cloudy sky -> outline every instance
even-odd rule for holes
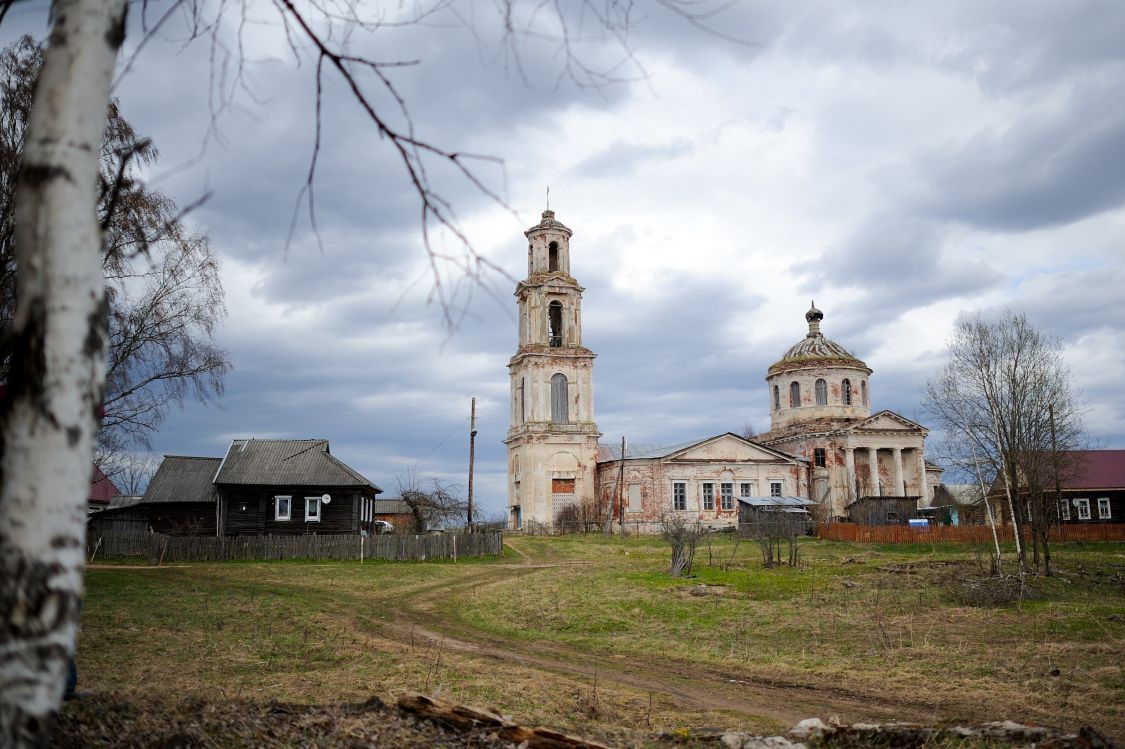
[[[376,61],[416,63],[381,69],[401,94],[420,139],[446,150],[489,155],[502,161],[469,162],[501,206],[436,158],[425,162],[433,188],[451,205],[475,252],[497,269],[467,281],[464,248],[446,232],[430,235],[454,330],[447,327],[422,239],[419,201],[398,157],[337,77],[326,72],[316,192],[320,247],[304,212],[287,250],[286,237],[314,147],[316,58],[297,31],[288,39],[275,6],[262,2],[226,11],[211,35],[186,44],[188,14],[177,9],[145,45],[139,4],[134,7],[118,95],[125,116],[155,141],[163,156],[150,181],[184,204],[213,193],[190,220],[209,235],[222,260],[228,315],[219,337],[235,364],[221,401],[172,414],[153,443],[156,453],[221,455],[232,437],[328,437],[334,453],[391,493],[407,469],[465,483],[470,397],[479,398],[478,498],[491,511],[503,508],[509,358],[516,348],[514,282],[526,272],[524,229],[537,222],[549,184],[551,207],[572,230],[572,272],[584,287],[584,342],[595,351],[596,419],[607,441],[671,443],[745,427],[769,428],[764,369],[807,331],[802,316],[812,298],[825,313],[824,331],[871,365],[873,404],[921,420],[921,387],[940,365],[954,322],[962,313],[1011,307],[1063,340],[1067,360],[1090,405],[1087,427],[1102,447],[1125,448],[1125,148],[1125,5],[1119,2],[741,2],[707,19],[702,30],[664,2],[639,2],[626,20],[612,11],[608,32],[596,18],[605,3],[566,3],[565,29],[548,5],[515,2],[510,36],[494,4],[451,1],[414,24],[400,25],[426,3],[368,3],[360,11],[383,26],[331,30],[331,43]],[[0,30],[5,44],[20,33],[46,35],[46,1],[28,0],[13,7]],[[360,83],[381,115],[400,128],[405,120],[375,77],[361,72]],[[149,27],[170,7],[166,0],[149,1]],[[202,0],[203,21],[216,11]]]

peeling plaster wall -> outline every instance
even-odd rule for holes
[[[864,367],[834,366],[806,368],[786,368],[767,377],[771,424],[771,429],[776,430],[798,422],[822,418],[842,418],[863,419],[871,416],[868,376],[871,371]],[[815,384],[818,379],[825,379],[827,387],[827,404],[822,406],[816,404]],[[795,380],[800,386],[800,406],[790,406],[790,386]],[[852,392],[852,406],[844,405],[842,382],[848,378]],[[775,385],[778,389],[780,408],[774,408],[773,394]],[[864,386],[868,388],[868,404],[863,403],[862,391]]]

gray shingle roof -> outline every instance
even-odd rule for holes
[[[140,502],[146,504],[172,502],[211,502],[215,500],[215,488],[212,483],[213,476],[220,463],[220,458],[177,456],[166,456],[150,481],[145,493]]]
[[[396,514],[401,515],[411,514],[411,510],[407,503],[400,498],[394,497],[392,498],[376,498],[374,501],[374,507],[373,511],[375,515],[392,515]]]
[[[780,510],[797,509],[814,506],[816,502],[808,498],[792,496],[743,496],[738,498],[739,502],[758,508]]]
[[[377,492],[382,491],[369,480],[330,454],[328,441],[323,439],[301,440],[247,439],[234,440],[214,478],[215,484],[304,486],[365,487]]]

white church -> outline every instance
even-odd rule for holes
[[[614,518],[639,527],[654,526],[669,512],[714,528],[738,523],[738,499],[756,497],[808,498],[819,519],[845,519],[860,500],[872,497],[897,497],[919,507],[928,505],[942,470],[923,459],[926,428],[892,411],[870,411],[869,367],[819,331],[824,314],[813,306],[805,316],[809,332],[768,369],[766,379],[771,401],[771,431],[749,439],[731,432],[669,446],[631,446],[622,459],[621,447],[601,445],[594,415],[593,361],[596,355],[582,344],[581,305],[583,289],[571,274],[570,240],[573,232],[546,209],[539,224],[528,229],[528,270],[515,292],[519,309],[518,349],[510,361],[511,413],[507,438],[509,526],[514,529],[534,524],[549,528],[565,508],[591,500],[613,510]]]

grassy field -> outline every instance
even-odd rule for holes
[[[450,563],[230,563],[151,568],[120,566],[90,570],[78,662],[82,689],[138,696],[205,696],[320,703],[394,697],[403,690],[429,691],[498,709],[524,722],[540,722],[606,735],[622,724],[641,732],[705,725],[767,731],[787,727],[796,717],[840,715],[844,719],[1010,719],[1071,727],[1090,722],[1120,739],[1125,736],[1125,544],[1062,544],[1055,549],[1061,575],[1032,581],[1026,598],[999,605],[967,605],[961,592],[966,580],[980,576],[981,552],[965,545],[877,546],[806,540],[797,568],[762,569],[757,546],[721,537],[698,549],[694,579],[667,577],[668,546],[654,538],[608,539],[593,537],[512,538],[504,559]]]

